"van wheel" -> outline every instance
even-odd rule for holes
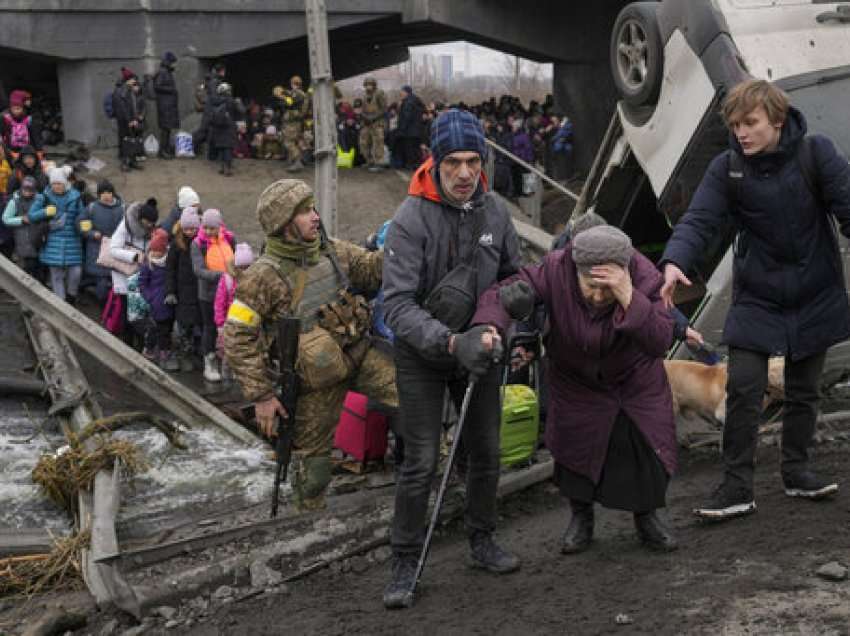
[[[656,103],[659,94],[663,68],[663,48],[657,20],[657,13],[658,2],[634,2],[623,8],[617,18],[612,36],[610,51],[610,60],[615,84],[624,101],[633,106],[641,106]]]

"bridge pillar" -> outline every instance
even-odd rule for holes
[[[115,88],[121,74],[120,69],[125,66],[137,73],[141,83],[145,73],[155,74],[159,67],[159,61],[151,58],[130,59],[92,59],[81,61],[60,61],[57,66],[57,75],[63,118],[63,126],[68,139],[96,147],[112,147],[118,144],[115,120],[107,119],[102,106],[103,97]],[[179,95],[181,118],[194,111],[194,86],[204,75],[204,64],[194,57],[180,57],[175,72]],[[146,105],[146,133],[158,134],[155,101],[147,100]]]

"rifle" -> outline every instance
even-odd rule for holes
[[[276,396],[286,410],[287,417],[279,417],[277,427],[276,456],[277,461],[271,508],[271,517],[276,518],[281,483],[286,480],[288,468],[292,453],[293,435],[292,429],[294,425],[297,405],[298,377],[295,369],[300,331],[300,318],[286,317],[278,320],[276,344],[279,363],[279,378],[276,388]]]

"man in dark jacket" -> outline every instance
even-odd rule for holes
[[[174,69],[178,58],[170,51],[164,54],[161,63],[160,68],[154,78],[153,85],[156,96],[158,123],[160,131],[159,157],[165,159],[172,159],[174,155],[171,143],[171,132],[180,126],[178,93],[174,76]]]
[[[787,496],[819,499],[836,493],[838,485],[815,475],[809,468],[808,448],[814,432],[818,405],[818,385],[828,347],[850,337],[850,311],[831,214],[838,220],[842,234],[850,237],[850,167],[829,139],[816,134],[806,139],[807,122],[782,91],[764,80],[748,80],[735,87],[724,101],[724,116],[731,133],[731,150],[714,158],[683,219],[677,224],[662,259],[665,282],[662,294],[669,306],[677,283],[690,284],[684,273],[690,271],[713,236],[732,220],[738,231],[734,246],[733,299],[725,324],[724,341],[729,347],[726,420],[723,437],[724,479],[708,502],[694,511],[698,516],[720,520],[754,512],[753,481],[758,422],[767,380],[768,357],[785,356],[785,407],[783,421],[781,472]],[[807,163],[814,174],[807,175]]]
[[[219,173],[228,176],[232,176],[232,152],[237,140],[236,121],[244,118],[244,110],[240,102],[232,97],[230,84],[222,82],[218,84],[216,97],[210,98],[211,108],[210,133],[209,142],[220,164]]]
[[[226,72],[226,68],[223,62],[217,62],[212,67],[203,84],[204,95],[203,104],[203,114],[201,124],[198,130],[193,133],[193,146],[196,157],[201,155],[200,148],[204,143],[209,141],[212,110],[212,102],[217,95],[218,85],[225,81]],[[213,147],[210,145],[208,151],[208,160],[214,160],[215,156]]]
[[[123,84],[117,87],[113,95],[113,108],[118,130],[119,156],[121,163],[121,170],[126,172],[132,168],[143,169],[137,161],[137,157],[140,151],[142,134],[144,129],[145,109],[145,101],[142,94],[138,78],[135,73],[126,68],[121,68]]]
[[[432,132],[432,156],[413,176],[407,197],[396,213],[387,236],[383,274],[386,320],[395,337],[394,348],[405,455],[400,471],[391,540],[393,551],[392,579],[384,593],[385,607],[410,607],[418,555],[422,547],[429,496],[439,456],[443,398],[447,387],[458,407],[469,380],[476,380],[463,433],[463,447],[468,454],[466,524],[469,532],[472,565],[498,574],[518,570],[519,560],[499,547],[491,538],[496,524],[496,492],[499,476],[499,423],[498,372],[489,365],[498,336],[490,326],[468,328],[478,296],[493,283],[515,273],[520,266],[519,242],[508,211],[489,193],[481,171],[486,152],[483,130],[473,114],[451,109],[436,120]],[[437,302],[434,292],[444,278],[461,264],[470,264],[476,271],[464,286],[469,298],[465,303],[443,294],[444,302]]]
[[[422,139],[422,115],[424,111],[424,104],[409,85],[404,85],[401,90],[402,99],[399,112],[397,133],[403,154],[406,169],[414,170],[421,164],[421,156],[420,147]]]

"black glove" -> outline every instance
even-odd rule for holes
[[[517,280],[509,285],[499,288],[499,295],[502,305],[511,318],[515,320],[522,320],[528,317],[534,308],[535,300],[535,295],[531,286],[525,280]]]
[[[487,350],[482,342],[482,334],[490,332],[490,327],[486,325],[478,325],[465,332],[454,336],[454,348],[453,355],[461,366],[468,371],[470,376],[473,380],[486,374],[493,360],[493,352]]]

